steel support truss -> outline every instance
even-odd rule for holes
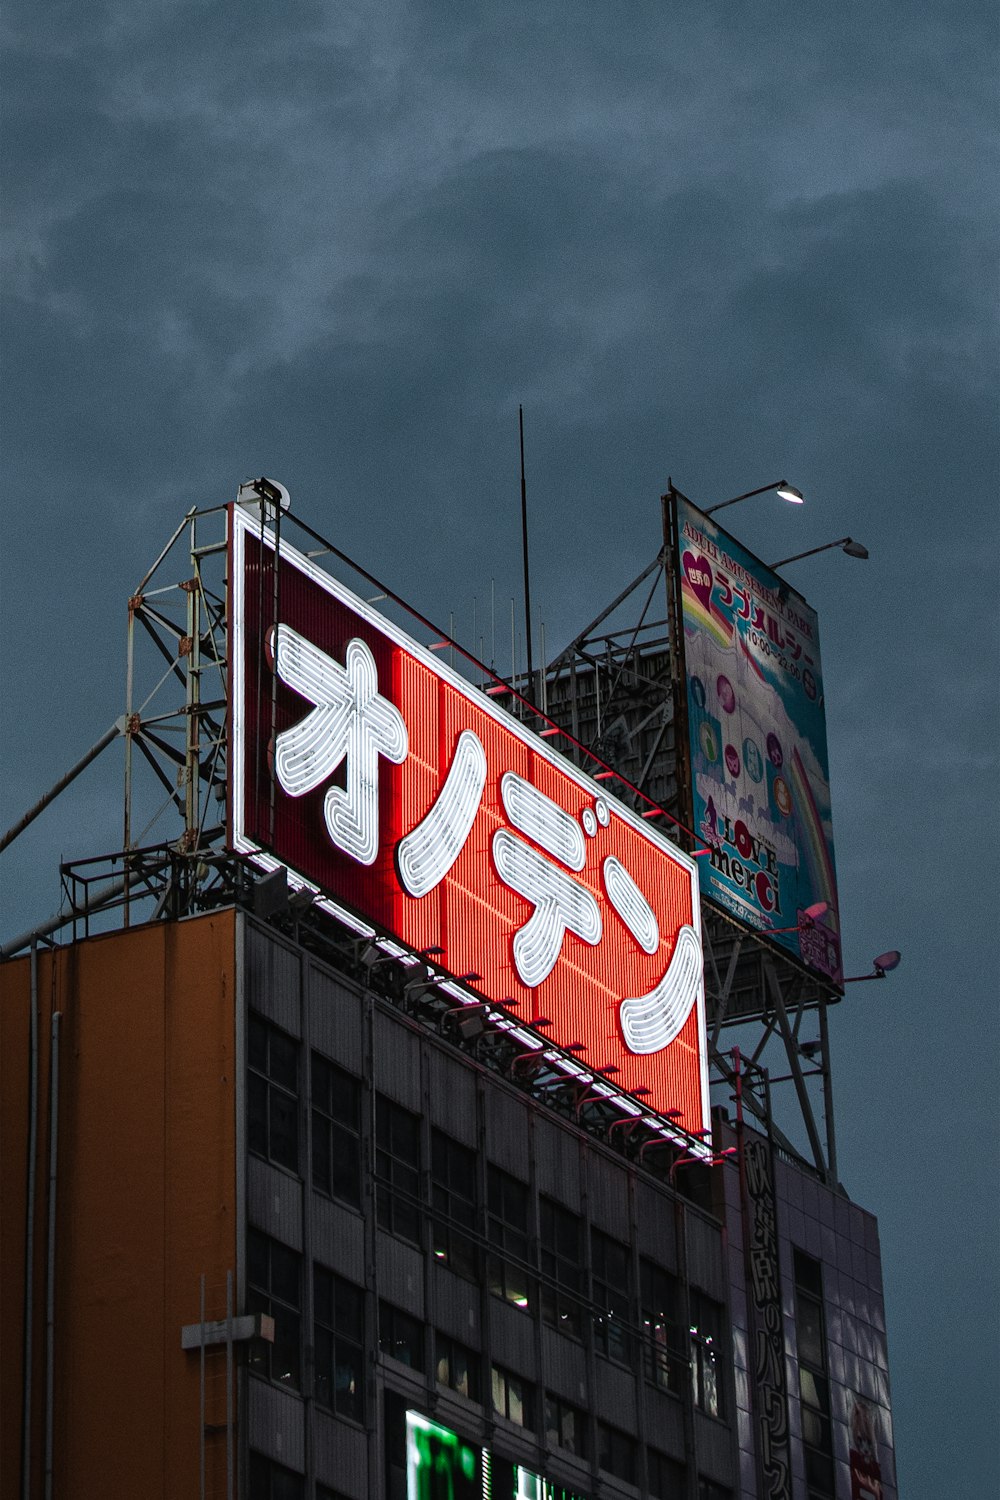
[[[69,776],[74,775],[121,732],[125,738],[123,845],[119,854],[63,867],[64,908],[49,922],[0,949],[0,957],[19,951],[31,940],[72,922],[77,933],[113,911],[127,927],[139,908],[143,920],[206,910],[235,900],[251,906],[258,873],[225,852],[228,761],[227,562],[226,506],[188,512],[128,601],[126,713]],[[523,677],[507,684],[512,691],[494,700],[530,722],[537,702],[546,723],[567,731],[558,748],[591,773],[598,761],[617,775],[608,788],[639,811],[661,808],[670,833],[689,848],[691,841],[680,824],[684,754],[679,754],[670,601],[663,612],[667,542],[650,563],[530,684]],[[791,1083],[813,1167],[826,1181],[838,1180],[826,1006],[840,997],[768,943],[703,900],[702,921],[712,1086],[731,1087],[734,1072],[721,1034],[738,1025],[752,1032],[743,1065],[767,1073],[763,1058],[770,1043],[784,1052],[771,1083]],[[643,1129],[608,1112],[590,1080],[545,1068],[544,1049],[531,1064],[510,1054],[502,1034],[485,1029],[474,1045],[512,1077],[529,1072],[531,1087],[586,1128],[652,1147]],[[770,1098],[746,1089],[743,1101],[781,1150],[802,1158],[774,1120]],[[297,519],[295,526],[320,545],[310,556],[332,555],[370,585],[385,587]],[[503,682],[454,642],[454,651],[472,679],[494,693]],[[440,642],[448,637],[408,610],[407,629]],[[282,512],[260,502],[261,523],[279,531]],[[803,1017],[818,1012],[819,1037],[801,1040]],[[10,840],[55,796],[55,787],[8,836]],[[406,606],[385,588],[386,610]],[[168,834],[164,842],[149,843],[153,832]]]

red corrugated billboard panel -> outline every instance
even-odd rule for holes
[[[236,851],[286,866],[292,876],[415,953],[434,952],[434,963],[572,1055],[598,1088],[624,1092],[693,1135],[708,1130],[709,1114],[698,874],[692,860],[448,666],[282,540],[276,574],[274,537],[238,506],[232,509],[230,570],[230,844]]]

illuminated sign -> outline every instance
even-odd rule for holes
[[[693,505],[675,496],[673,589],[682,628],[683,686],[688,733],[690,825],[713,851],[702,867],[703,894],[753,928],[767,933],[809,967],[839,984],[843,978],[833,848],[823,686],[817,615],[795,591]],[[808,913],[823,904],[819,917]]]
[[[484,1449],[467,1442],[449,1429],[431,1421],[420,1413],[410,1409],[406,1414],[406,1454],[407,1500],[481,1500],[490,1492],[484,1483],[484,1469],[488,1472],[488,1460]]]
[[[276,568],[274,538],[237,506],[232,508],[230,561],[230,844],[266,867],[282,864],[360,931],[366,923],[467,982],[530,1047],[555,1042],[565,1067],[628,1113],[639,1109],[622,1091],[692,1134],[710,1129],[697,871],[694,862],[441,661],[283,541]],[[474,998],[455,984],[457,1002]]]
[[[493,1457],[488,1449],[476,1446],[415,1410],[406,1411],[406,1466],[407,1500],[587,1500],[582,1493],[541,1477],[516,1464]]]

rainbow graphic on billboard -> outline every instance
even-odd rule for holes
[[[675,494],[675,551],[673,584],[680,606],[690,765],[691,826],[713,851],[701,866],[702,893],[756,931],[765,932],[808,967],[839,985],[843,978],[832,828],[823,685],[817,616],[800,594],[691,503]]]

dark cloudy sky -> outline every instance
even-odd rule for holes
[[[518,593],[517,403],[525,404],[535,592],[552,648],[570,638],[655,553],[665,479],[707,504],[784,475],[808,494],[800,510],[765,495],[728,514],[748,547],[770,559],[851,534],[871,550],[867,564],[830,552],[788,571],[821,614],[847,971],[898,945],[904,964],[885,984],[854,986],[832,1020],[843,1180],[881,1218],[901,1494],[908,1500],[992,1493],[996,1478],[997,744],[996,180],[986,136],[995,127],[996,7],[973,0],[894,0],[821,6],[774,0],[590,0],[541,4],[387,0],[382,3],[7,0],[6,58],[2,609],[5,673],[2,798],[5,827],[123,710],[125,600],[187,507],[230,499],[240,478],[265,471],[288,484],[297,511],[435,617],[471,638],[472,600]],[[57,861],[119,846],[119,768],[112,753],[3,858],[3,935],[10,936],[58,905]]]

